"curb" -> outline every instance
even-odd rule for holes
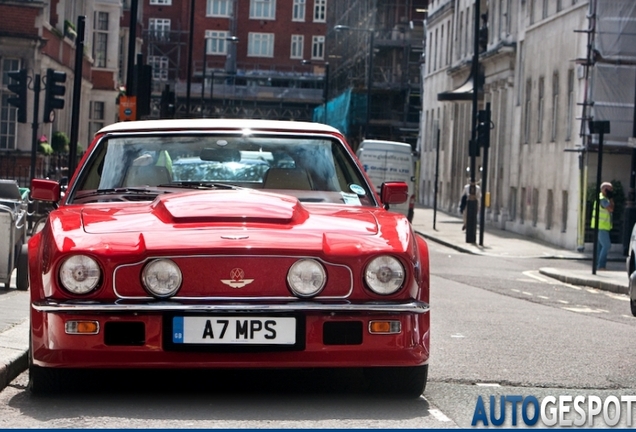
[[[583,278],[575,276],[567,275],[548,269],[543,268],[539,270],[540,274],[574,285],[582,286],[586,286],[620,294],[629,294],[629,287],[609,281],[604,281],[600,280]]]
[[[29,320],[27,319],[0,334],[0,391],[6,387],[14,379],[28,368],[28,346]]]
[[[423,237],[428,240],[430,240],[456,250],[460,252],[476,255],[483,255],[483,254],[457,245],[440,239],[437,237],[431,236],[416,230],[415,233]]]

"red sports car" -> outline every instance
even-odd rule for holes
[[[127,122],[110,125],[97,133],[62,197],[57,181],[33,179],[31,192],[34,199],[57,203],[43,229],[29,241],[29,270],[31,297],[30,389],[34,392],[47,392],[60,386],[66,370],[93,368],[364,368],[373,390],[418,397],[426,386],[429,354],[429,277],[427,245],[403,216],[386,209],[408,199],[406,183],[384,183],[379,197],[342,134],[332,127],[314,123],[249,120],[201,119]]]

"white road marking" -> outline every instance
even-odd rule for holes
[[[558,302],[560,302],[564,304],[569,304],[569,302],[564,300],[558,300]]]
[[[586,292],[587,291],[590,293],[594,294],[598,294],[599,292],[599,290],[592,288],[586,288]]]
[[[461,334],[457,334],[459,333],[451,335],[451,338],[464,338],[465,336]]]
[[[556,279],[550,278],[546,278],[539,275],[541,274],[534,270],[529,270],[522,272],[524,275],[538,280],[545,283],[552,285],[560,285],[568,287],[577,290],[581,290],[581,287],[562,282]]]
[[[511,291],[519,293],[521,291],[516,289],[511,289]]]
[[[532,270],[530,270],[522,272],[524,275],[537,280],[541,282],[548,283],[550,283],[550,280],[538,275],[536,271]]]
[[[476,383],[477,386],[488,387],[501,387],[501,385],[497,383]]]
[[[542,299],[546,299],[545,300],[549,299],[549,297],[540,295],[536,296]]]
[[[533,294],[529,292],[524,292],[526,291],[522,292],[524,294],[530,296],[534,295]]]
[[[563,309],[575,312],[588,313],[607,313],[608,311],[600,309],[593,309],[589,307],[585,306],[586,307],[562,307],[562,310]]]
[[[450,422],[453,421],[449,418],[439,410],[437,409],[429,409],[429,413],[439,421],[444,422]]]
[[[622,301],[626,301],[629,302],[630,300],[629,296],[625,294],[618,294],[610,292],[604,292],[605,295],[611,298]]]

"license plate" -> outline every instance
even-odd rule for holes
[[[275,317],[221,316],[211,317],[189,316],[187,317],[173,317],[173,324],[172,341],[176,344],[213,344],[246,345],[292,345],[296,343],[296,317]]]

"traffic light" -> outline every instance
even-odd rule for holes
[[[491,125],[491,112],[488,108],[487,110],[480,110],[478,113],[478,125],[477,129],[478,137],[478,143],[480,147],[489,148],[490,146],[490,132],[492,128]]]
[[[51,115],[54,109],[63,109],[65,102],[63,98],[59,98],[56,96],[64,96],[66,88],[63,84],[66,80],[66,73],[48,68],[47,71],[47,75],[45,97],[44,112],[43,121],[46,123],[50,123],[53,119]]]
[[[18,108],[17,118],[19,123],[27,123],[27,69],[21,69],[17,71],[8,72],[8,76],[13,80],[17,81],[17,83],[12,83],[8,85],[8,89],[16,95],[16,96],[8,98],[8,103]]]

